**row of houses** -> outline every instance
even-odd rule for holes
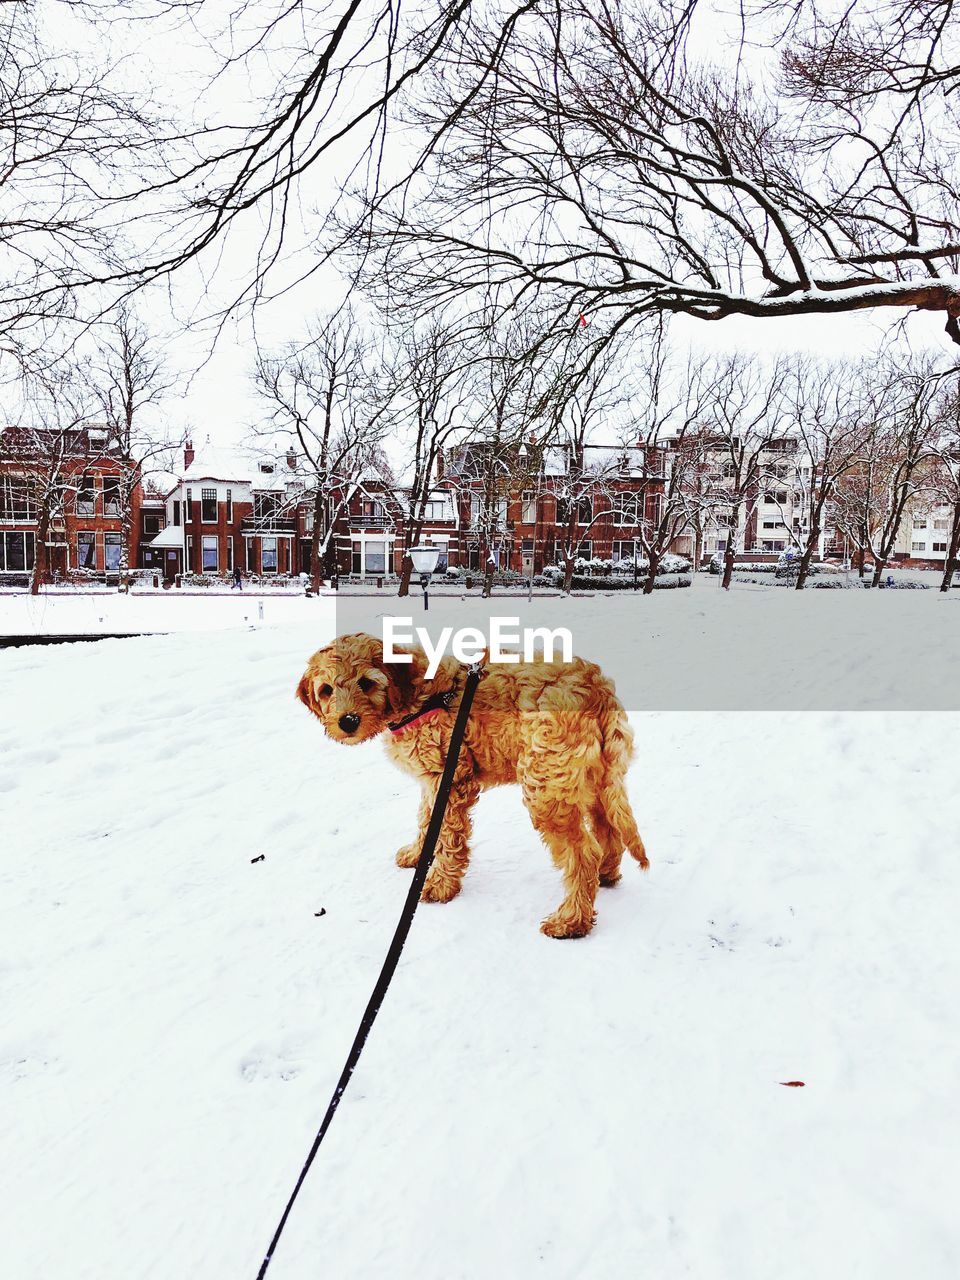
[[[295,451],[268,455],[187,442],[176,474],[148,477],[122,489],[123,468],[93,428],[75,434],[59,500],[43,534],[48,575],[56,577],[78,572],[105,578],[120,571],[123,524],[120,496],[130,493],[127,564],[173,581],[182,574],[229,575],[235,570],[266,577],[310,573],[316,511],[309,477]],[[435,485],[424,505],[417,540],[438,547],[441,566],[481,572],[488,563],[526,575],[560,561],[570,544],[583,560],[628,561],[642,558],[640,533],[657,521],[673,461],[669,448],[589,445],[576,460],[577,484],[571,485],[572,460],[560,450],[542,451],[526,473],[512,461],[504,481],[490,484],[491,470],[477,454],[486,446],[467,443],[441,457]],[[739,510],[735,532],[722,503],[710,503],[703,518],[678,532],[669,549],[691,559],[704,560],[723,548],[732,533],[743,554],[772,557],[806,534],[804,494],[810,483],[810,465],[799,454],[774,443],[763,459],[755,491]],[[329,496],[323,509],[323,573],[375,578],[398,573],[411,526],[409,493],[372,474]],[[0,449],[0,580],[32,572],[41,525],[35,482],[11,448]],[[904,522],[896,557],[911,564],[942,565],[947,551],[949,512],[916,512]],[[707,455],[696,483],[723,487],[727,464],[720,449]],[[843,555],[842,541],[828,528],[820,538],[819,555]]]

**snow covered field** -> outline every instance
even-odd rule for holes
[[[899,1280],[905,1273],[940,1280],[956,1275],[955,1153],[960,1146],[956,792],[960,716],[940,713],[672,711],[635,713],[639,752],[629,785],[653,866],[601,894],[598,926],[587,940],[559,944],[538,934],[537,922],[560,901],[559,880],[512,789],[481,798],[473,859],[462,896],[447,906],[421,906],[396,980],[269,1272],[271,1280],[528,1280],[680,1280]],[[5,1222],[3,1275],[20,1280],[252,1280],[338,1075],[409,883],[391,857],[414,829],[415,793],[374,744],[349,751],[330,744],[292,694],[307,654],[326,639],[334,618],[322,601],[283,625],[0,652],[0,1196]],[[956,602],[928,593],[815,593],[775,595],[792,614],[796,679],[808,690],[853,688],[840,707],[876,707],[877,688],[856,675],[870,654],[831,647],[837,638],[883,636],[943,676],[955,659]],[[765,625],[755,599],[773,604],[773,593],[737,593],[737,617],[698,589],[652,597],[660,655],[684,655]],[[609,603],[610,667],[624,681],[638,637],[622,604]],[[669,665],[653,671],[648,684],[674,680]],[[877,612],[845,614],[848,600]]]

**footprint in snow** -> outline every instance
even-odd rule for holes
[[[301,1066],[288,1055],[282,1052],[278,1053],[267,1049],[257,1049],[245,1056],[240,1062],[240,1072],[243,1079],[248,1082],[269,1081],[287,1081],[295,1079],[301,1074]]]

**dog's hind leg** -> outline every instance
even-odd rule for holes
[[[470,853],[469,843],[472,827],[471,811],[480,794],[480,786],[471,775],[454,784],[451,790],[433,864],[424,884],[421,900],[427,902],[448,902],[460,892],[463,877],[468,866]]]
[[[556,866],[563,872],[566,896],[558,909],[542,921],[540,931],[553,938],[572,938],[585,936],[595,924],[595,903],[600,881],[599,872],[604,853],[596,837],[585,825],[576,799],[577,789],[572,779],[569,788],[554,788],[546,795],[524,785],[524,800],[534,825],[546,843]]]
[[[608,820],[601,802],[597,801],[590,807],[590,823],[593,834],[601,848],[602,857],[599,868],[599,884],[604,887],[615,886],[621,878],[620,867],[625,844]]]

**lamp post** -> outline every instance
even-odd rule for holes
[[[423,590],[424,609],[428,611],[428,587],[430,579],[438,564],[440,553],[439,548],[428,546],[418,546],[409,548],[408,553],[415,571],[420,575],[420,584]]]

